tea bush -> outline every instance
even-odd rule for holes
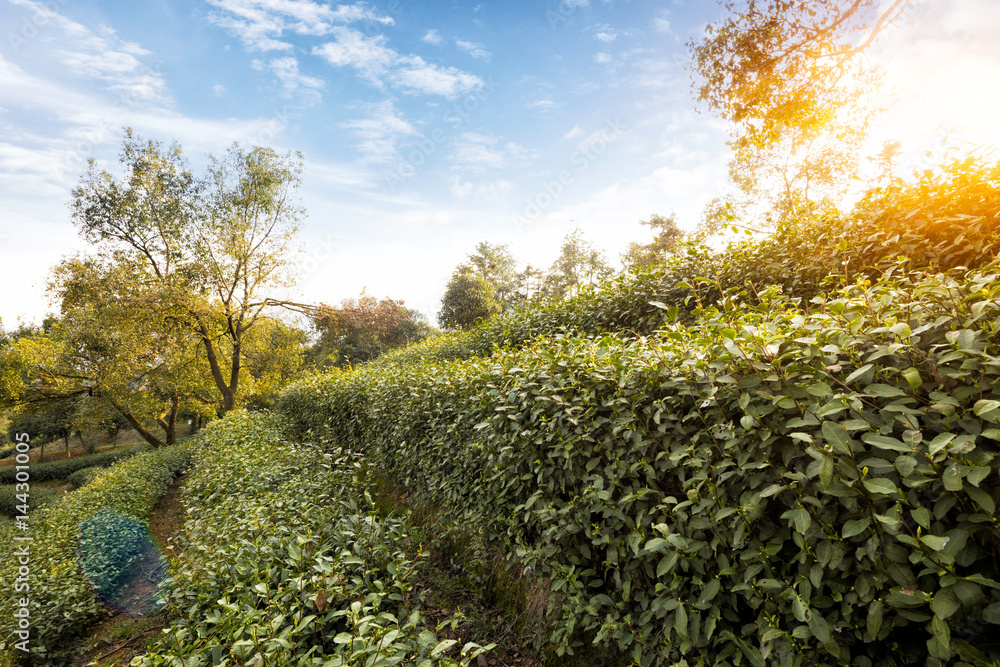
[[[13,540],[14,526],[6,523],[0,530],[4,553],[0,568],[0,602],[4,611],[0,617],[0,659],[5,657],[15,664],[65,665],[75,637],[108,613],[95,594],[94,588],[79,560],[82,527],[101,512],[113,512],[142,522],[173,479],[187,464],[190,454],[185,444],[138,454],[114,465],[92,483],[68,495],[52,506],[30,511],[28,531],[17,531],[19,535],[30,536],[30,590],[15,591],[18,562],[12,551],[21,544]],[[18,598],[29,598],[31,655],[27,657],[13,646],[19,641],[17,620],[13,615]],[[120,580],[120,573],[112,562],[102,571],[109,580]],[[38,491],[32,486],[31,497]]]
[[[17,507],[22,504],[17,498],[16,488],[14,484],[0,486],[0,514],[11,517],[21,514]],[[50,505],[58,500],[62,494],[57,491],[40,487],[36,487],[31,494],[31,509],[39,508]]]
[[[380,664],[465,665],[485,649],[470,643],[463,648],[461,661],[445,657],[454,640],[439,641],[413,606],[414,563],[407,555],[407,530],[400,518],[379,518],[365,489],[360,458],[289,442],[281,420],[269,414],[234,413],[206,428],[185,488],[190,517],[181,542],[183,554],[172,575],[167,598],[171,622],[157,648],[132,662],[133,666],[200,665],[321,665],[325,667]]]
[[[805,303],[779,289],[727,290],[717,282],[691,280],[687,288],[692,305],[690,326],[676,321],[650,336],[550,337],[485,358],[369,367],[310,379],[286,391],[278,405],[299,430],[360,453],[401,482],[505,543],[552,585],[550,642],[557,652],[571,652],[582,636],[629,652],[636,664],[988,665],[999,659],[1000,585],[998,538],[1000,407],[1000,278],[993,264],[978,272],[929,275],[885,268],[878,283],[860,282]],[[702,308],[697,297],[715,291],[718,295]]]

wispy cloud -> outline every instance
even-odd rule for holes
[[[491,59],[491,53],[484,49],[482,45],[476,44],[468,41],[460,40],[456,40],[456,45],[474,58],[481,59],[487,61]]]
[[[482,171],[500,169],[510,166],[511,161],[524,159],[529,157],[529,152],[523,147],[513,142],[504,142],[501,137],[495,135],[472,132],[464,132],[454,145],[451,155],[452,165],[454,169],[465,172],[472,171]]]
[[[508,199],[515,191],[515,186],[513,182],[502,178],[490,181],[483,181],[476,183],[455,177],[450,188],[450,192],[454,198],[465,201],[473,201],[481,203],[496,203]]]
[[[443,42],[443,38],[439,35],[437,30],[428,30],[422,38],[422,41],[434,45],[439,45]]]
[[[603,42],[612,42],[619,36],[618,32],[608,24],[601,24],[596,27],[597,32],[595,34],[595,38]]]
[[[212,88],[213,95],[217,97],[222,97],[228,90],[225,85],[221,84],[215,84]]]
[[[611,56],[607,53],[603,52],[599,52],[594,55],[594,62],[601,64],[606,64],[611,62],[612,60]]]
[[[563,136],[563,139],[568,140],[581,136],[583,133],[583,128],[579,125],[574,125],[574,127]]]
[[[661,10],[658,15],[653,21],[653,27],[655,31],[662,33],[673,33],[669,19],[670,13],[668,10]]]
[[[324,80],[300,73],[298,62],[294,57],[287,56],[275,59],[270,62],[270,68],[281,82],[285,90],[286,94],[290,95],[300,91],[311,97],[318,97],[319,93],[325,86]]]
[[[62,34],[60,41],[61,48],[54,51],[63,66],[75,75],[104,82],[108,88],[124,98],[138,102],[168,103],[169,99],[163,77],[142,62],[140,58],[151,54],[138,44],[121,39],[111,28],[102,26],[97,33],[55,12],[51,8],[33,0],[10,0],[10,4],[27,8],[44,21],[57,27]]]
[[[341,128],[351,130],[361,141],[355,146],[370,163],[383,165],[401,161],[397,145],[406,137],[419,135],[418,131],[398,113],[392,100],[385,100],[376,104],[363,106],[366,112],[365,117],[339,124]]]
[[[550,98],[544,98],[527,103],[526,106],[528,109],[544,113],[550,113],[556,109],[561,105]]]
[[[286,32],[302,35],[322,36],[330,33],[336,26],[362,21],[376,22],[387,26],[395,23],[391,17],[378,15],[363,3],[335,6],[308,0],[208,0],[209,4],[220,10],[210,16],[212,21],[236,34],[248,49],[257,51],[288,50],[292,48],[291,44],[281,39]]]
[[[330,64],[339,67],[348,66],[357,69],[366,80],[380,87],[388,84],[405,92],[440,95],[449,98],[484,86],[481,78],[452,67],[433,64],[416,55],[403,55],[386,46],[385,35],[368,36],[351,28],[340,27],[333,30],[335,40],[314,48],[313,53],[322,57]]]

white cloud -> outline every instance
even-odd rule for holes
[[[424,36],[423,35],[422,41],[430,44],[437,45],[441,44],[443,41],[442,37],[439,35],[437,30],[428,30]]]
[[[596,39],[603,42],[613,42],[620,34],[608,24],[602,24],[596,27],[597,31],[595,35]]]
[[[333,32],[336,40],[313,48],[313,54],[323,57],[329,64],[340,67],[349,66],[359,70],[363,76],[373,82],[377,82],[387,69],[399,60],[399,54],[383,45],[386,40],[384,35],[369,37],[354,29],[338,27]]]
[[[294,57],[283,57],[275,59],[270,62],[270,67],[281,82],[287,94],[291,95],[301,90],[308,96],[318,96],[320,90],[325,87],[324,81],[318,78],[305,75],[299,71],[298,62]]]
[[[455,144],[452,151],[451,157],[454,169],[465,172],[470,171],[484,171],[490,169],[501,169],[510,165],[511,161],[522,161],[529,156],[527,150],[514,142],[503,142],[499,136],[472,132],[464,132]]]
[[[563,139],[568,140],[581,136],[583,132],[583,128],[579,125],[574,125],[574,127],[563,136]]]
[[[291,44],[280,39],[286,31],[301,35],[323,36],[330,33],[336,25],[365,21],[388,25],[395,23],[391,17],[377,15],[363,3],[336,6],[305,0],[207,0],[210,4],[221,11],[211,16],[211,21],[235,33],[249,50],[263,51],[291,49]]]
[[[605,64],[610,63],[612,59],[610,55],[604,52],[599,52],[594,55],[594,62],[601,64]]]
[[[450,99],[467,92],[480,88],[484,85],[480,78],[453,67],[440,66],[428,63],[418,56],[407,56],[400,59],[400,67],[390,74],[390,80],[398,87],[410,92],[440,95]]]
[[[526,108],[544,113],[549,113],[561,106],[556,102],[549,98],[543,98],[526,104]]]
[[[448,98],[482,87],[484,82],[478,77],[455,68],[432,64],[415,55],[403,55],[385,46],[386,39],[384,35],[367,36],[354,29],[341,27],[332,30],[336,40],[314,48],[313,53],[322,57],[333,66],[349,66],[358,70],[364,78],[379,86],[389,83],[405,92],[441,95]]]
[[[485,50],[481,45],[462,40],[457,40],[456,45],[461,49],[466,52],[474,58],[490,61],[491,53]]]
[[[672,28],[669,19],[671,12],[665,9],[659,11],[657,16],[653,21],[653,27],[656,32],[672,34]]]
[[[220,97],[224,95],[228,90],[225,85],[219,84],[215,84],[212,88],[212,92],[216,97]]]
[[[100,34],[55,12],[51,8],[33,0],[11,0],[11,4],[28,8],[39,18],[57,27],[63,34],[59,49],[53,52],[59,58],[61,65],[77,76],[103,81],[124,100],[131,104],[142,102],[167,102],[166,85],[161,75],[145,65],[139,58],[151,54],[139,45],[119,38],[113,29],[102,26],[99,30]]]
[[[366,117],[339,124],[341,128],[353,131],[362,140],[355,147],[364,155],[369,162],[376,164],[387,164],[400,161],[398,147],[399,141],[408,136],[420,135],[418,131],[398,113],[392,100],[386,100],[366,107],[367,113]]]
[[[499,179],[474,183],[470,181],[464,181],[455,176],[449,191],[455,199],[466,201],[474,201],[480,203],[497,203],[507,200],[515,191],[515,184],[505,179]]]

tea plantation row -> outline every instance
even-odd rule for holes
[[[435,344],[456,347],[456,338],[426,344],[421,354],[310,379],[286,391],[278,405],[299,433],[355,451],[394,478],[505,545],[551,585],[549,642],[559,652],[570,652],[584,640],[617,646],[641,665],[689,664],[814,665],[991,664],[999,658],[1000,582],[996,506],[1000,499],[1000,340],[1000,266],[987,264],[980,272],[932,275],[885,268],[875,285],[862,281],[805,304],[774,289],[729,292],[716,282],[691,280],[672,301],[691,299],[690,317],[647,335],[552,336],[464,361],[436,361]],[[699,308],[698,294],[716,294]]]

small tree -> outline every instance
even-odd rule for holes
[[[667,218],[655,214],[650,216],[649,220],[639,221],[650,228],[655,232],[655,237],[652,243],[642,244],[635,242],[630,243],[627,251],[622,256],[622,260],[626,269],[650,265],[663,260],[667,254],[673,252],[678,243],[683,239],[684,233],[676,223],[675,214],[671,213]]]
[[[451,329],[467,329],[501,312],[503,306],[497,299],[493,286],[480,274],[467,265],[460,265],[455,271],[448,285],[442,301],[442,308],[438,315],[438,322],[443,327]]]
[[[380,300],[373,296],[362,293],[360,297],[344,299],[337,308],[323,304],[312,318],[314,327],[319,334],[319,339],[308,353],[311,362],[318,366],[328,365],[343,366],[356,364],[371,360],[390,350],[421,340],[433,331],[421,314],[405,307],[403,301],[386,298]]]
[[[598,250],[593,244],[585,240],[581,230],[576,229],[565,236],[560,254],[545,276],[542,283],[542,294],[559,299],[574,295],[583,285],[595,284],[611,276],[613,272],[602,251]]]

